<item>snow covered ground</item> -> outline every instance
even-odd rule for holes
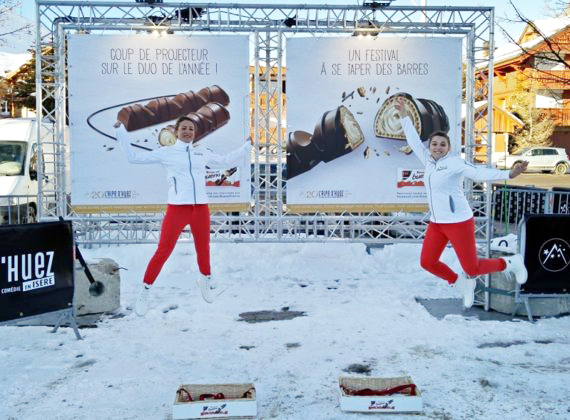
[[[131,310],[146,264],[154,250],[155,245],[134,245],[82,250],[87,259],[111,257],[127,270],[121,271],[121,318],[106,317],[96,328],[80,329],[84,340],[78,341],[69,327],[52,334],[49,327],[0,327],[0,418],[14,420],[89,419],[170,419],[175,393],[181,383],[255,383],[259,418],[284,420],[383,419],[570,419],[568,388],[570,381],[570,316],[530,321],[480,321],[472,317],[449,315],[438,321],[415,298],[454,298],[454,290],[419,268],[419,244],[397,244],[374,250],[368,255],[363,244],[336,243],[320,244],[212,244],[212,266],[217,276],[230,287],[211,306],[202,301],[194,281],[197,273],[193,244],[180,242],[157,281],[146,318],[137,317]],[[424,415],[357,414],[341,412],[337,396],[339,375],[358,375],[344,371],[353,365],[370,368],[370,376],[388,377],[410,375],[421,390],[424,403]],[[243,311],[280,310],[286,306],[291,311],[305,311],[305,316],[279,321],[247,323],[238,319]],[[453,260],[453,252],[448,250],[444,255],[447,261]]]

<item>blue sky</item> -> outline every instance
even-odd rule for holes
[[[509,23],[503,20],[510,17],[514,19],[514,11],[508,0],[425,0],[429,6],[453,6],[457,7],[468,6],[475,7],[479,6],[488,7],[495,7],[496,22],[507,29],[513,36],[516,39],[525,26],[522,24]],[[512,0],[523,15],[533,20],[542,19],[549,17],[545,8],[545,0]],[[222,0],[217,3],[228,3],[293,4],[362,4],[362,0],[328,0],[323,1],[319,0],[288,0],[266,1],[244,0]],[[22,0],[22,14],[29,19],[35,20],[35,1],[31,0]],[[394,6],[400,6],[421,5],[423,0],[396,0],[391,4]],[[507,42],[500,30],[496,30],[496,45],[499,46]],[[179,3],[181,0],[164,0],[164,3],[174,2]],[[124,2],[135,2],[135,0],[121,0]]]

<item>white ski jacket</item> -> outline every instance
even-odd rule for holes
[[[239,163],[250,153],[250,143],[246,141],[243,146],[227,155],[219,155],[199,143],[195,145],[186,143],[179,140],[172,146],[161,147],[155,150],[141,153],[136,153],[130,145],[129,135],[122,123],[116,130],[117,138],[130,163],[145,164],[159,163],[165,168],[170,186],[168,192],[168,204],[180,205],[187,204],[205,204],[209,202],[206,192],[206,167],[221,169],[227,168],[231,165]]]
[[[448,154],[436,161],[431,155],[428,148],[423,144],[409,117],[406,117],[400,120],[408,143],[425,168],[424,182],[431,214],[430,221],[437,223],[456,223],[466,221],[473,217],[473,213],[465,196],[463,182],[465,177],[475,181],[505,180],[509,178],[510,171],[472,165],[464,161],[460,156]]]

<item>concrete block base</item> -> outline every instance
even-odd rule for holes
[[[92,296],[89,291],[90,283],[79,261],[75,261],[75,289],[73,302],[77,316],[112,312],[116,310],[120,307],[120,284],[119,267],[117,263],[110,259],[106,258],[94,263],[88,262],[88,266],[94,279],[102,283],[104,287],[103,293],[98,296]]]
[[[528,311],[523,302],[516,306],[514,292],[516,286],[514,277],[508,273],[502,272],[490,274],[490,287],[514,293],[507,295],[494,293],[490,293],[489,308],[498,312],[523,316],[528,316]],[[566,295],[561,295],[561,297],[535,297],[529,298],[530,311],[532,316],[556,316],[570,313],[570,296]]]

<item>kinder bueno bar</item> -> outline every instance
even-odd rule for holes
[[[220,104],[224,106],[228,106],[229,102],[230,102],[229,97],[225,91],[217,85],[212,85],[214,86],[204,88],[200,90],[197,94],[203,98],[207,102],[205,103],[211,102],[215,102]]]
[[[194,123],[195,135],[194,141],[196,141],[224,125],[228,122],[230,115],[228,111],[223,105],[216,103],[207,103],[195,112],[191,112],[185,115]],[[176,129],[174,125],[168,125],[159,131],[158,141],[161,146],[172,146],[176,141]]]
[[[322,161],[329,162],[356,149],[365,140],[361,128],[351,112],[344,105],[333,110],[325,112],[317,124],[312,135],[304,131],[294,131],[290,133],[287,142],[287,174],[289,179],[309,170]]]
[[[417,132],[422,140],[426,140],[433,132],[440,131],[447,133],[449,130],[449,123],[448,118],[443,108],[433,100],[416,98],[406,93],[398,93],[388,98],[377,112],[374,123],[375,136],[380,137],[405,140],[405,136],[402,128],[400,124],[400,116],[396,106],[400,100],[406,112],[410,117]]]
[[[289,133],[286,147],[287,151],[287,177],[290,179],[313,168],[315,166],[322,161],[321,155],[323,151],[318,148],[311,140],[313,134],[303,131],[294,131]]]
[[[226,92],[215,84],[214,86],[204,88],[196,93],[192,91],[178,94],[173,97],[163,97],[151,100],[146,105],[136,104],[124,107],[119,112],[117,118],[125,127],[128,131],[132,131],[158,124],[170,121],[179,117],[196,111],[208,103],[215,102],[225,106],[229,105],[229,98]]]
[[[194,141],[198,140],[217,129],[226,124],[230,118],[230,115],[227,109],[222,105],[218,103],[207,103],[195,112],[189,113],[185,115],[195,124],[195,136]]]
[[[313,134],[312,140],[322,152],[323,161],[328,162],[350,152],[358,147],[364,140],[364,136],[358,123],[351,112],[344,106],[339,106],[338,108],[324,113],[321,119],[316,125]]]

